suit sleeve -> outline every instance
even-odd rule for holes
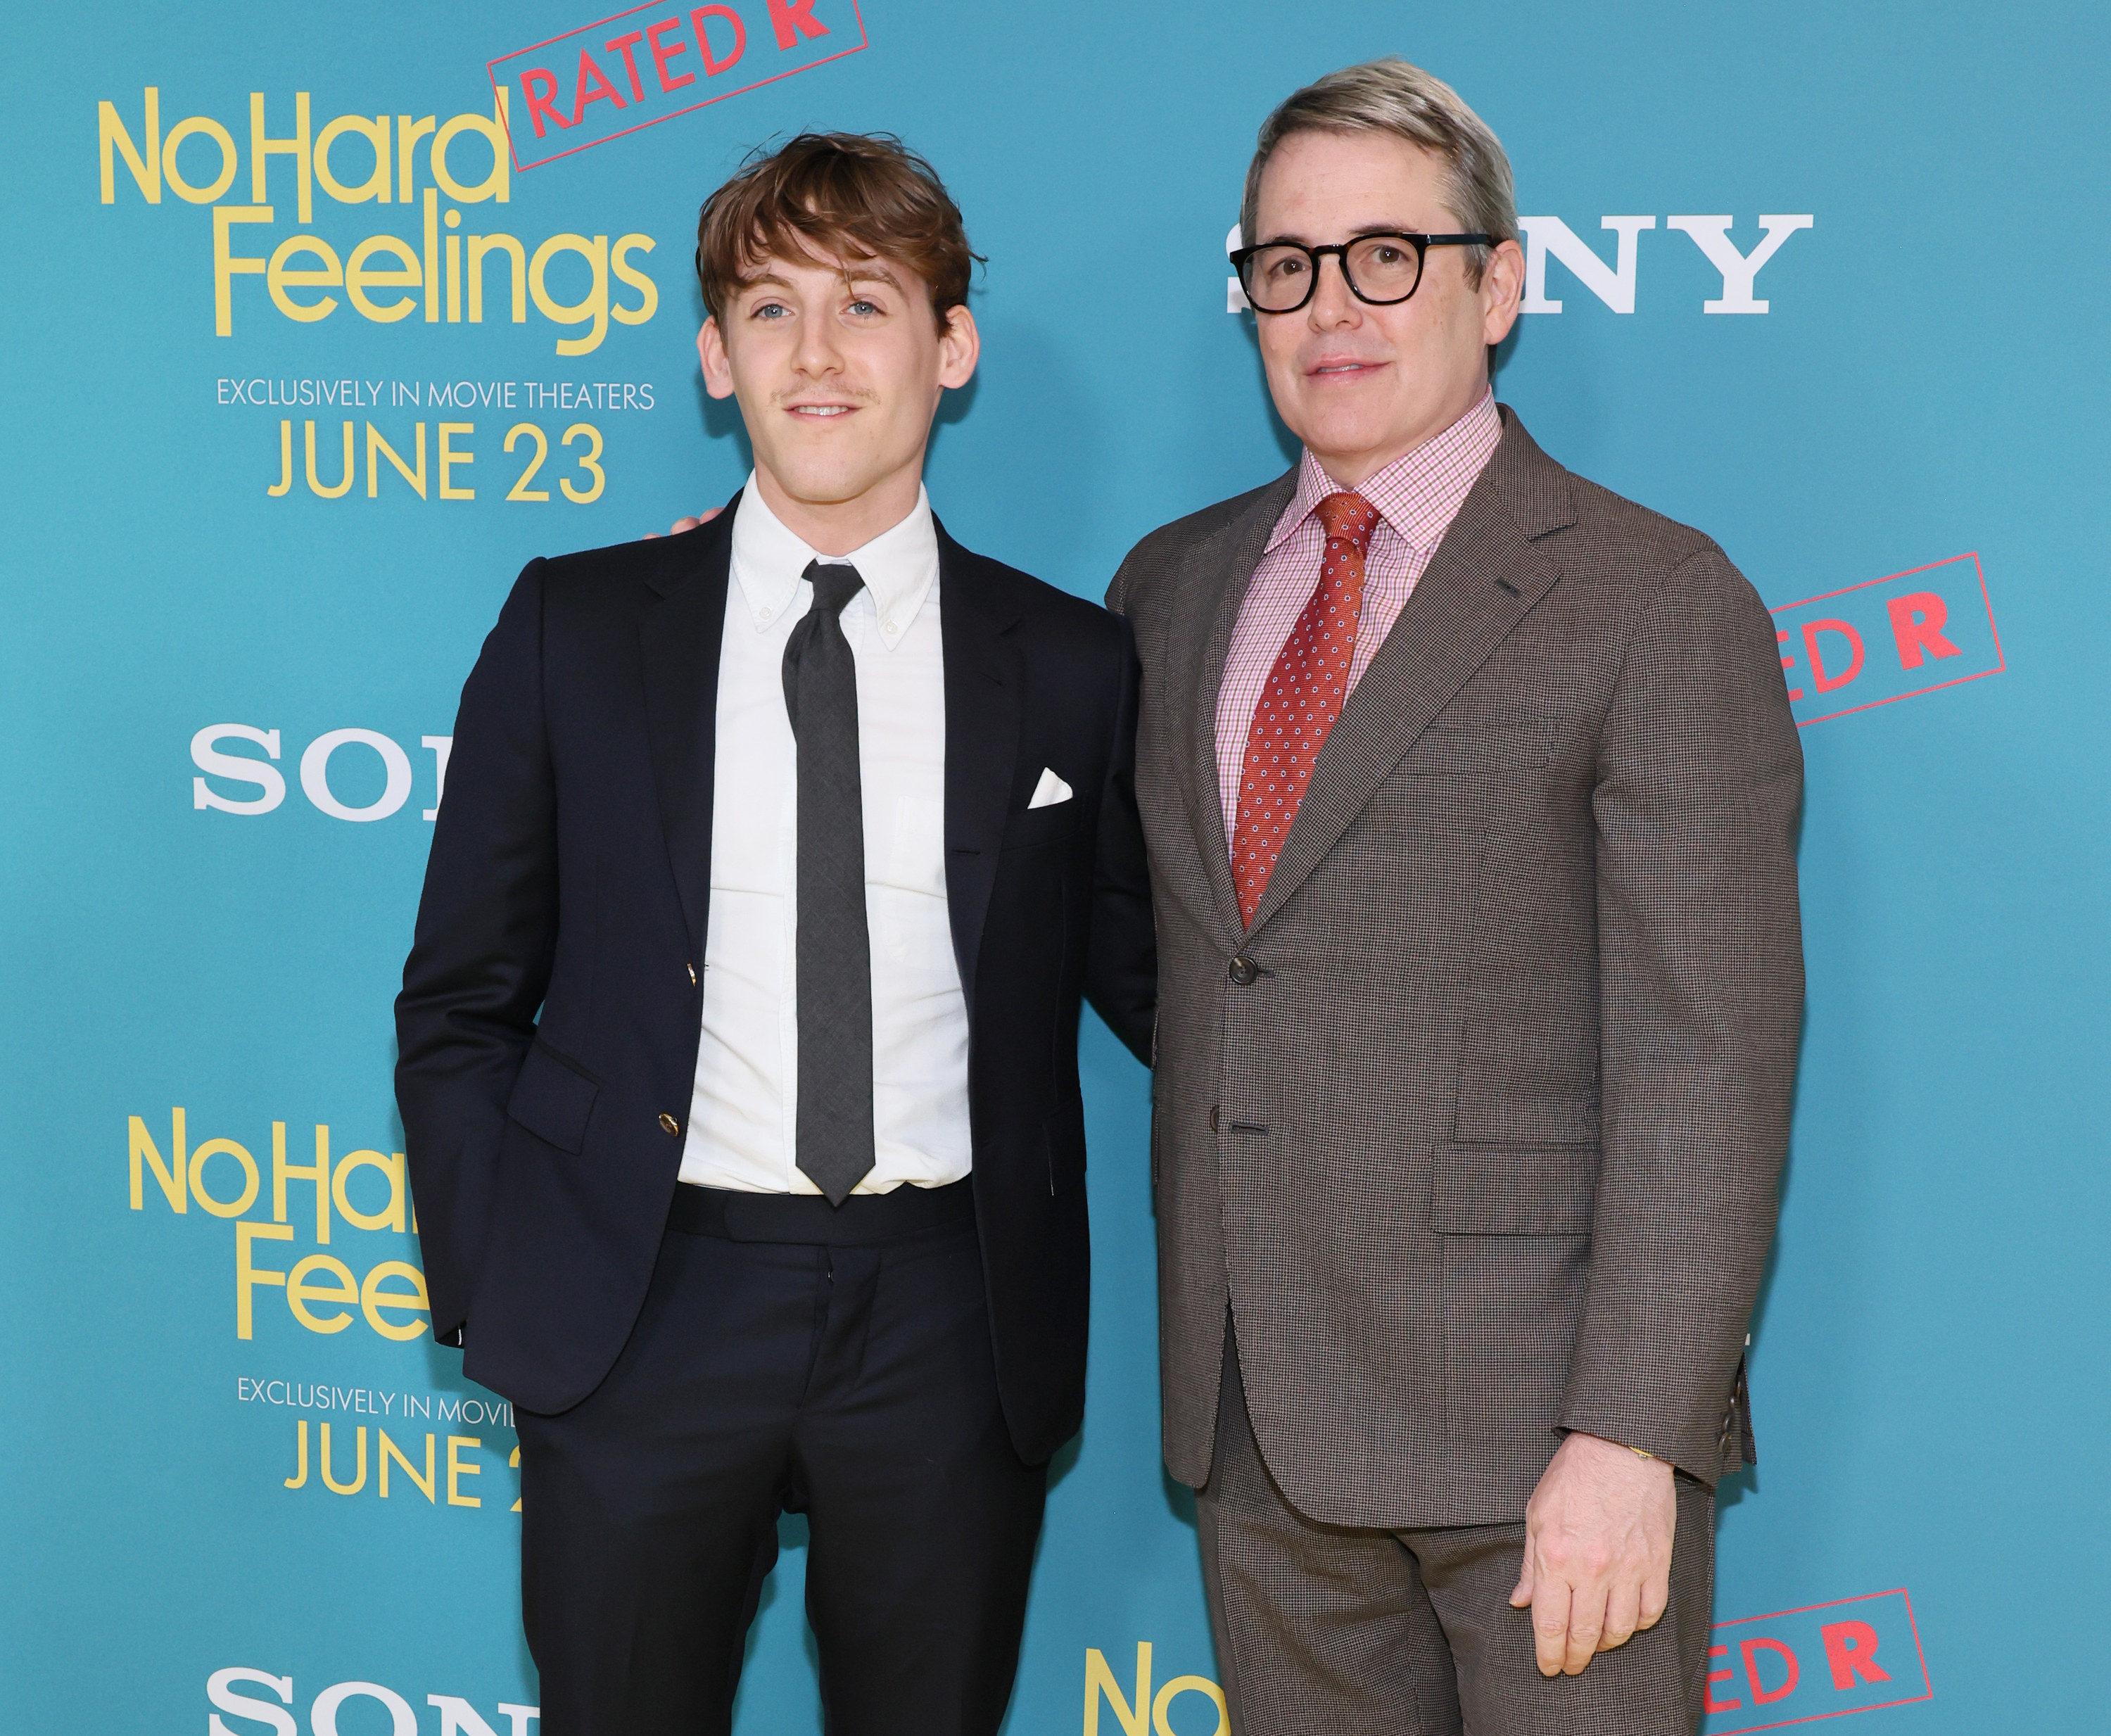
[[[543,562],[537,560],[522,572],[462,691],[444,799],[437,820],[414,936],[396,1009],[398,1052],[396,1079],[435,1338],[459,1343],[475,1286],[508,1097],[530,1043],[550,974],[558,922],[554,783],[544,725],[542,683]]]
[[[1800,1020],[1803,975],[1795,852],[1803,768],[1770,616],[1743,577],[1712,544],[1676,569],[1632,642],[1601,730],[1595,791],[1600,1000],[1601,1168],[1594,1218],[1591,1272],[1561,1410],[1560,1425],[1648,1450],[1711,1485],[1732,1453],[1733,1399],[1749,1320],[1774,1227]]]
[[[1145,1066],[1153,1065],[1156,997],[1156,961],[1155,929],[1144,842],[1135,787],[1135,743],[1140,675],[1133,631],[1120,617],[1115,741],[1100,803],[1093,906],[1086,979],[1087,995],[1105,1022]]]

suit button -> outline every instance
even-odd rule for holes
[[[698,983],[697,973],[692,963],[687,966],[692,986],[697,986]]]
[[[658,1117],[658,1123],[665,1131],[671,1135],[679,1134],[680,1129],[676,1119],[670,1114],[661,1112]]]
[[[1238,986],[1248,986],[1255,981],[1260,973],[1259,968],[1253,961],[1242,954],[1231,959],[1228,969],[1229,979]]]
[[[1213,1134],[1219,1131],[1219,1110],[1218,1106],[1212,1106],[1209,1116],[1210,1125]]]

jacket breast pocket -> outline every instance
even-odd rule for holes
[[[1006,852],[1060,843],[1073,837],[1078,830],[1082,801],[1074,796],[1061,802],[1015,811],[1007,820],[1001,848]]]
[[[1515,1236],[1588,1234],[1591,1230],[1600,1153],[1596,1146],[1444,1143],[1436,1147],[1431,1224],[1440,1234]]]
[[[537,1138],[561,1150],[576,1155],[583,1149],[587,1129],[600,1088],[597,1083],[537,1041],[527,1052],[507,1104],[507,1115]]]
[[[1401,775],[1473,778],[1497,778],[1523,770],[1542,768],[1552,763],[1555,740],[1548,728],[1534,725],[1508,724],[1457,727],[1432,724],[1423,730],[1398,765]]]

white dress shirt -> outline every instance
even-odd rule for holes
[[[701,1029],[680,1180],[747,1192],[819,1193],[796,1162],[798,1041],[797,996],[797,757],[784,700],[782,661],[791,629],[812,604],[804,569],[815,558],[855,566],[865,583],[841,616],[856,666],[873,1001],[875,1166],[855,1191],[883,1193],[904,1183],[938,1186],[965,1178],[971,1166],[967,1083],[968,1021],[951,935],[945,870],[945,704],[937,538],[927,494],[901,522],[848,556],[820,557],[769,511],[751,475],[736,513],[718,685],[709,921],[704,966]]]

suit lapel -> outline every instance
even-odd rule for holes
[[[1187,564],[1170,640],[1178,649],[1170,663],[1169,688],[1176,708],[1174,764],[1190,825],[1203,859],[1215,909],[1228,936],[1242,933],[1228,854],[1214,720],[1233,631],[1270,533],[1296,490],[1296,468],[1258,495],[1251,506],[1196,548]]]
[[[1505,410],[1504,437],[1323,745],[1303,800],[1255,915],[1252,932],[1262,927],[1322,861],[1422,732],[1559,576],[1557,564],[1535,539],[1575,520],[1563,472],[1541,454],[1513,415]]]
[[[979,946],[1015,786],[1024,694],[1024,675],[1017,647],[1008,639],[1021,613],[1006,571],[966,552],[938,525],[940,611],[945,697],[945,845],[950,923],[967,1011],[973,1020]]]
[[[701,966],[709,902],[718,678],[729,584],[732,526],[740,498],[738,493],[717,518],[668,547],[680,552],[647,579],[661,600],[645,608],[638,625],[649,744],[663,831],[689,935],[693,964]]]

